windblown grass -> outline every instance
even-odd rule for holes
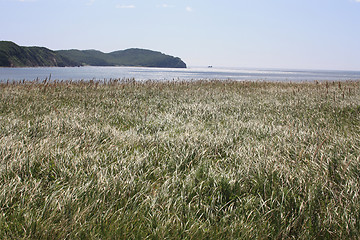
[[[235,82],[208,81],[159,83],[155,82],[113,81],[105,84],[91,81],[74,83],[69,82],[0,84],[0,239],[204,239],[254,239],[277,238],[310,239],[324,238],[359,239],[360,232],[360,82],[285,83]]]

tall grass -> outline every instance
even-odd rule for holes
[[[108,82],[45,82],[3,83],[0,87],[0,239],[229,239],[274,238],[297,239],[359,239],[360,231],[360,82],[283,83],[214,81],[176,82],[144,82],[112,80]]]

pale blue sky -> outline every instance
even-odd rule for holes
[[[204,66],[208,65],[232,67],[322,69],[345,70],[360,70],[360,0],[157,0],[0,0],[0,40],[10,40],[25,46],[43,46],[53,49],[96,49],[107,52],[135,47],[155,50],[180,57],[190,66]]]

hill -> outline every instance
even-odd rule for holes
[[[51,66],[56,66],[60,67],[69,66],[77,66],[80,65],[76,62],[56,53],[56,52],[46,48],[42,47],[23,47],[9,41],[0,41],[0,66],[5,67],[28,67]]]
[[[131,49],[116,51],[109,53],[105,53],[95,50],[63,50],[55,51],[42,47],[23,47],[9,41],[0,41],[0,67],[27,67],[50,66],[82,66],[86,65],[95,66],[131,66],[152,67],[175,68],[186,68],[186,64],[179,58],[164,54],[160,52],[150,50],[133,48]]]
[[[109,53],[104,53],[100,51],[94,50],[86,50],[82,51],[78,50],[65,50],[57,51],[60,55],[74,60],[81,63],[82,65],[103,66],[132,66],[153,67],[176,68],[186,68],[186,65],[180,58],[167,55],[160,52],[150,50],[133,48],[131,49],[116,51]]]

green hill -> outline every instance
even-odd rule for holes
[[[186,68],[186,65],[180,58],[167,55],[160,52],[142,49],[133,48],[131,49],[117,51],[109,53],[105,53],[95,50],[86,50],[82,51],[78,50],[62,50],[57,52],[63,56],[74,60],[81,63],[82,65],[103,66],[132,66],[153,67],[176,68]]]
[[[109,63],[107,58],[107,54],[101,52],[96,50],[78,50],[74,49],[72,50],[60,50],[56,52],[60,55],[64,56],[73,60],[77,62],[81,65],[100,66],[110,66],[114,65]]]
[[[63,50],[55,51],[42,47],[23,47],[9,41],[0,41],[0,67],[27,67],[50,66],[82,66],[86,65],[95,66],[133,66],[152,67],[175,68],[186,68],[186,64],[179,58],[163,54],[164,53],[148,50],[135,48],[107,53],[95,50]]]
[[[80,64],[63,56],[58,54],[54,51],[43,47],[22,47],[12,42],[8,41],[0,41],[0,66],[5,67],[27,67],[50,66],[56,66],[60,67],[67,66],[76,66]]]

